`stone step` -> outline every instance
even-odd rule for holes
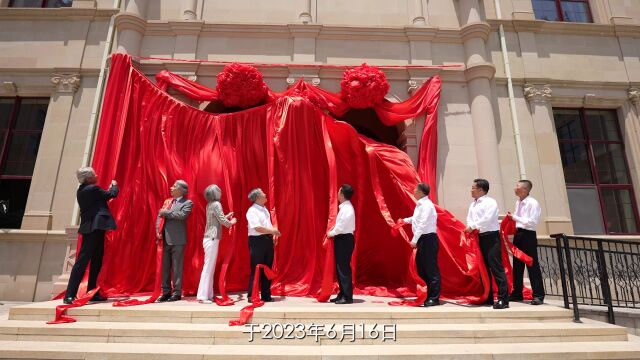
[[[40,321],[9,320],[0,322],[0,340],[74,342],[117,343],[233,345],[333,345],[374,344],[397,345],[422,344],[466,344],[497,343],[578,342],[627,341],[626,328],[586,319],[584,323],[557,322],[537,323],[512,323],[507,326],[502,323],[472,324],[396,324],[395,326],[342,324],[318,328],[319,336],[313,336],[311,327],[291,324],[258,324],[250,326],[229,326],[225,324],[102,322],[80,322],[64,324],[47,325]]]
[[[348,346],[334,345],[312,346],[261,345],[250,346],[234,345],[138,344],[107,343],[58,342],[0,341],[0,359],[76,359],[91,360],[116,359],[120,360],[169,359],[173,360],[214,359],[343,359],[413,359],[448,360],[453,359],[476,360],[541,360],[626,359],[640,359],[640,343],[627,341],[601,342],[538,343],[474,344],[386,345],[356,345]]]
[[[256,309],[252,322],[257,323],[320,323],[324,324],[347,323],[407,324],[412,323],[513,323],[536,322],[571,322],[572,311],[550,305],[534,306],[521,303],[512,303],[509,309],[495,310],[488,306],[470,306],[447,303],[441,306],[428,308],[416,307],[390,306],[386,303],[395,299],[385,299],[368,297],[353,305],[320,304],[310,298],[285,298]],[[226,324],[229,320],[238,318],[240,309],[248,303],[243,301],[227,307],[218,306],[214,304],[202,304],[184,300],[172,303],[157,303],[131,307],[113,307],[111,303],[97,303],[78,308],[70,309],[67,313],[79,321],[106,322],[196,323],[213,323]],[[12,308],[9,314],[10,320],[33,320],[48,321],[54,318],[55,308],[61,301],[53,301],[29,304]]]

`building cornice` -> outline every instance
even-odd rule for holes
[[[505,31],[518,32],[528,32],[544,34],[561,35],[581,35],[585,36],[626,37],[640,38],[640,25],[618,24],[603,24],[547,21],[537,20],[505,20],[489,19],[488,22],[491,26],[492,31],[498,31],[499,25],[503,25]]]
[[[640,83],[630,82],[605,82],[599,81],[577,80],[542,78],[512,78],[513,85],[521,86],[526,83],[539,84],[545,84],[555,89],[559,88],[572,89],[610,90],[626,90],[631,87],[639,87]],[[494,81],[498,84],[503,85],[507,83],[506,77],[497,75]]]
[[[71,7],[59,8],[3,8],[0,8],[0,20],[15,20],[17,21],[32,20],[66,21],[71,20],[107,20],[113,15],[117,14],[119,11],[118,9],[90,8],[75,8]]]

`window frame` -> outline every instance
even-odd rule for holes
[[[0,180],[4,179],[9,180],[33,180],[33,172],[31,176],[19,175],[4,175],[4,172],[11,142],[14,134],[17,131],[18,134],[38,134],[42,135],[44,132],[44,125],[42,130],[20,130],[15,130],[20,107],[23,99],[37,99],[50,101],[50,98],[44,97],[23,97],[18,96],[14,97],[1,97],[5,99],[13,99],[14,101],[7,124],[6,132],[4,136],[0,141],[4,141],[0,145]]]
[[[553,20],[553,21],[571,23],[594,23],[593,15],[591,9],[591,5],[589,0],[554,0],[556,7],[556,15],[558,16],[558,20]],[[580,22],[568,21],[566,20],[562,10],[562,2],[585,3],[587,7],[588,22]],[[552,20],[544,20],[535,18],[537,19],[535,20],[548,21]],[[535,9],[534,11],[534,18],[535,16]],[[533,1],[532,4],[533,6]]]
[[[565,184],[567,189],[573,188],[580,189],[586,188],[591,189],[595,188],[600,205],[601,219],[603,223],[603,227],[606,235],[636,235],[640,234],[640,215],[636,200],[634,188],[627,157],[618,115],[616,109],[605,109],[565,107],[554,107],[553,110],[577,110],[578,112],[583,134],[583,139],[561,139],[557,138],[559,144],[582,144],[586,145],[588,161],[590,165],[591,175],[594,183],[568,183],[565,179]],[[614,232],[609,230],[604,200],[601,189],[616,189],[629,191],[636,228],[636,232]],[[601,183],[598,173],[593,148],[593,144],[613,144],[620,145],[624,160],[624,164],[628,177],[629,183],[623,184],[615,184]],[[616,125],[619,140],[592,140],[587,123],[587,118],[586,114],[588,110],[607,111],[615,112]]]

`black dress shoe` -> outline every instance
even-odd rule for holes
[[[336,301],[335,304],[352,304],[353,302],[353,300],[351,299],[347,299],[343,298],[341,299]]]
[[[164,294],[166,295],[163,295],[157,299],[157,302],[164,302],[168,301],[171,297],[172,296],[168,294]]]
[[[335,298],[331,299],[330,300],[331,303],[334,303],[344,298],[341,296],[336,296]]]
[[[107,301],[107,298],[105,298],[96,293],[90,300],[90,301],[95,302],[102,302]]]
[[[500,300],[493,305],[493,309],[504,309],[509,308],[509,303],[504,301],[505,300]]]
[[[512,301],[515,302],[523,301],[524,300],[522,296],[512,295],[509,296],[509,301],[512,302]]]
[[[545,302],[543,300],[538,298],[533,298],[535,299],[531,300],[530,304],[533,305],[541,305]]]
[[[63,299],[63,303],[66,304],[72,304],[74,300],[74,298],[72,297],[66,297]]]
[[[261,301],[266,302],[274,302],[275,300],[271,297],[267,298],[261,299]]]
[[[166,301],[169,302],[173,302],[181,300],[181,295],[173,295]]]
[[[436,306],[440,305],[440,304],[439,300],[438,300],[429,299],[424,302],[424,307]]]

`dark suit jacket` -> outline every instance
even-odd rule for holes
[[[80,209],[80,213],[81,223],[78,232],[84,234],[90,233],[96,230],[112,230],[116,229],[116,223],[109,210],[107,203],[108,200],[116,197],[119,191],[118,186],[111,186],[107,191],[94,184],[81,184],[77,191],[77,199]]]
[[[187,240],[186,231],[186,220],[192,210],[193,205],[192,201],[183,197],[176,202],[165,216],[164,228],[160,230],[160,214],[158,214],[156,225],[156,232],[157,232],[163,235],[167,245],[185,245]]]

